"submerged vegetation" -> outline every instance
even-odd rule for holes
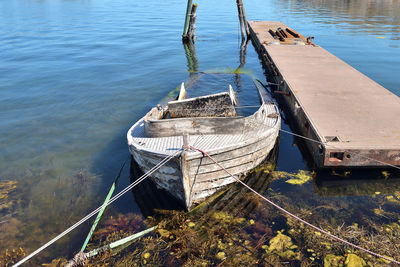
[[[385,266],[387,262],[326,238],[322,234],[278,213],[273,209],[258,202],[256,208],[248,218],[233,216],[226,212],[212,211],[197,214],[172,211],[157,211],[153,217],[146,218],[147,225],[159,225],[157,232],[143,238],[139,242],[135,242],[118,254],[106,253],[88,262],[89,266],[139,266],[148,264],[150,266],[158,265],[173,266],[237,266],[242,265],[283,266],[288,264],[306,266]],[[399,222],[393,222],[389,224],[376,224],[369,220],[363,227],[355,223],[347,226],[333,226],[326,220],[319,218],[319,226],[356,244],[390,257],[399,258],[400,252],[396,241],[400,240],[400,227]],[[124,237],[128,233],[118,231],[108,234],[109,241]],[[302,217],[315,222],[310,211],[303,209],[301,213]]]
[[[14,200],[12,200],[9,196],[15,192],[17,188],[17,182],[8,180],[9,181],[1,181],[0,184],[0,213],[2,213],[10,211],[14,205]]]
[[[291,173],[280,171],[275,171],[271,174],[275,177],[278,178],[290,178],[285,181],[285,182],[290,184],[301,185],[311,180],[312,180],[313,177],[315,177],[315,172],[311,172],[302,170],[299,170],[298,173],[294,174],[295,173]]]
[[[87,266],[230,266],[234,265],[283,266],[387,266],[389,262],[332,240],[311,228],[283,214],[243,187],[239,184],[234,184],[204,201],[190,212],[155,209],[154,214],[145,218],[137,213],[117,214],[108,212],[95,232],[87,248],[87,252],[156,225],[158,229],[137,240],[111,250],[106,250],[96,256],[86,260]],[[368,188],[364,192],[374,192],[366,196],[347,197],[342,194],[354,192],[338,190],[335,196],[326,193],[335,191],[336,182],[315,185],[319,173],[300,170],[295,173],[274,171],[275,165],[265,164],[253,170],[244,180],[247,184],[279,205],[309,222],[331,233],[360,246],[390,258],[400,260],[400,248],[397,243],[400,238],[400,190],[390,190],[388,185],[376,187],[377,179],[369,183],[357,183]],[[0,226],[2,231],[0,235],[3,249],[0,254],[0,266],[10,266],[29,253],[21,245],[18,236],[32,229],[28,224],[19,220],[17,216],[10,216]],[[33,216],[38,213],[18,195],[20,184],[8,180],[1,183],[1,204],[14,202],[1,212],[11,214],[23,208]],[[70,208],[85,204],[86,197],[82,198],[83,188],[98,178],[80,170],[72,179],[75,183],[68,185],[62,182],[54,191],[63,189],[74,197]],[[64,250],[46,252],[30,264],[50,262],[42,266],[65,266],[70,255],[66,255]],[[76,214],[63,224],[58,225],[59,230],[52,228],[34,229],[35,235],[29,238],[37,238],[37,243],[47,241],[48,237],[44,232],[58,232],[78,218]],[[60,213],[52,208],[60,205],[63,198],[59,200],[43,198],[44,203],[51,205],[45,221],[54,220]],[[72,240],[79,240],[78,248],[88,230],[88,226],[84,230],[60,241],[62,247],[71,246]],[[307,194],[313,185],[323,195]],[[45,260],[56,253],[65,257],[51,260]],[[382,177],[384,184],[388,182],[387,178]],[[281,186],[285,186],[284,194]],[[23,201],[15,202],[17,198]],[[293,194],[294,190],[300,194]]]
[[[120,214],[108,209],[87,247],[88,252],[153,226],[158,226],[156,230],[137,240],[111,250],[106,250],[94,257],[87,259],[87,266],[153,266],[157,265],[174,266],[221,266],[242,265],[277,266],[386,266],[388,262],[332,240],[282,213],[239,184],[233,184],[202,202],[190,212],[166,210],[158,206],[151,215],[146,217],[135,213]],[[243,179],[247,184],[277,204],[307,221],[335,235],[374,252],[399,260],[400,252],[398,245],[400,238],[400,192],[396,175],[391,173],[390,178],[382,176],[376,179],[352,181],[352,173],[334,180],[320,181],[319,173],[300,170],[293,173],[276,171],[274,164],[263,164],[255,169]],[[98,177],[81,170],[68,178],[41,183],[41,174],[33,175],[25,181],[3,180],[0,185],[1,214],[0,235],[0,266],[10,266],[44,242],[49,241],[49,233],[60,232],[77,220],[87,211],[91,197],[95,197],[88,188],[97,184]],[[29,263],[33,266],[47,262],[44,266],[64,266],[72,255],[66,254],[73,249],[77,251],[81,245],[90,225],[59,241],[56,246],[45,251]],[[137,190],[145,199],[137,202],[141,209],[153,210],[158,197],[153,195],[147,185]],[[41,197],[32,202],[22,189],[30,186],[33,191],[41,189]],[[25,217],[37,223],[20,220],[17,212],[25,212]],[[51,255],[59,255],[64,257],[51,261]],[[313,187],[318,194],[310,193]],[[97,196],[100,203],[103,197]],[[65,200],[70,201],[66,207]]]
[[[239,266],[247,265],[266,266],[352,266],[387,266],[389,262],[328,238],[321,233],[281,213],[236,183],[209,199],[190,212],[158,210],[144,220],[141,216],[130,214],[110,217],[96,233],[89,249],[99,247],[154,225],[158,226],[157,230],[125,246],[112,251],[106,251],[100,255],[87,260],[88,266]],[[289,198],[291,190],[299,190],[317,174],[300,171],[294,174],[273,171],[273,166],[265,165],[256,169],[246,177],[245,182],[284,208],[319,227],[350,242],[390,258],[400,260],[400,248],[398,244],[400,237],[399,190],[389,194],[375,194],[368,198],[368,206],[373,208],[359,211],[357,206],[351,207],[352,202],[313,197],[304,197],[300,200]],[[274,183],[286,182],[292,179],[306,182],[288,182],[288,196],[274,190]]]
[[[94,194],[100,178],[84,170],[79,170],[67,177],[48,179],[48,177],[58,177],[52,171],[30,172],[13,176],[18,177],[18,181],[9,179],[0,181],[0,266],[10,266],[50,239],[52,235],[63,231],[88,211],[93,203],[99,197]],[[75,232],[59,241],[57,246],[52,247],[37,256],[30,262],[31,266],[35,266],[52,258],[54,254],[63,254],[70,249],[81,236],[80,233]],[[87,225],[80,228],[86,232]]]

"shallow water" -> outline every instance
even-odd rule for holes
[[[1,224],[0,249],[13,246],[22,246],[28,251],[34,249],[67,227],[101,202],[124,160],[129,158],[125,137],[127,129],[150,108],[159,102],[190,76],[188,62],[180,38],[186,6],[182,1],[51,1],[18,0],[0,3],[0,170],[0,180],[18,180],[18,190],[11,196],[16,200],[11,208],[0,210],[2,217],[12,213],[13,220]],[[280,20],[305,35],[315,36],[315,42],[356,68],[400,97],[400,84],[398,77],[400,62],[400,1],[387,1],[323,1],[319,0],[299,1],[256,0],[244,2],[248,20]],[[240,44],[237,11],[234,1],[206,1],[199,2],[195,48],[199,71],[225,71],[240,66]],[[340,183],[334,189],[319,181],[330,174],[318,172],[316,182],[306,184],[299,190],[286,183],[274,182],[270,187],[284,194],[292,195],[293,199],[305,199],[308,205],[313,205],[321,199],[328,202],[333,200],[349,204],[358,203],[364,211],[373,209],[369,196],[382,187],[378,182],[361,197],[358,182],[350,185],[356,189],[334,194],[322,193],[342,187]],[[307,169],[309,165],[291,136],[282,133],[277,168],[286,171]],[[70,255],[82,241],[85,234],[75,232],[72,238],[56,244],[51,252],[42,254],[48,258]],[[247,52],[245,70],[264,81],[263,72],[258,57],[250,43]],[[115,211],[141,213],[132,195],[128,194],[112,206]],[[129,183],[128,168],[124,168],[117,192]],[[380,173],[365,173],[366,179],[375,179]],[[394,183],[386,194],[399,189],[398,183]],[[244,91],[242,96],[252,98],[253,91]],[[289,130],[288,125],[282,125],[283,129]]]

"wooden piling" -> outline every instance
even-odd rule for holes
[[[237,0],[236,3],[237,1],[238,14],[241,31],[242,40],[243,39],[245,39],[250,33],[246,17],[244,9],[242,0]]]
[[[246,36],[249,36],[250,34],[249,26],[247,20],[245,12],[243,2],[242,4],[242,0],[240,0],[241,4],[242,13],[244,26],[246,32]]]
[[[196,3],[192,5],[192,7],[190,17],[189,23],[188,34],[187,32],[188,39],[192,40],[194,39],[195,31],[196,13],[197,8],[197,4]]]
[[[192,0],[188,0],[187,5],[186,15],[185,20],[184,28],[182,36],[183,39],[186,38],[188,31],[189,27],[190,15],[192,7]]]
[[[242,39],[245,39],[245,30],[243,26],[243,15],[241,5],[242,7],[242,1],[240,0],[236,0],[237,3],[238,13],[239,22],[241,31],[241,35]]]

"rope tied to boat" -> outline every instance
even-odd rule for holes
[[[87,258],[85,253],[81,251],[77,253],[72,260],[69,261],[65,266],[65,267],[69,267],[84,266]]]
[[[259,193],[255,190],[249,186],[237,177],[232,174],[224,167],[204,150],[188,145],[184,145],[182,149],[186,149],[197,151],[201,153],[212,161],[223,170],[230,176],[249,190],[256,194],[259,197],[287,215],[306,225],[323,234],[335,240],[360,250],[371,255],[381,258],[392,263],[400,265],[400,261],[395,260],[390,258],[371,251],[350,242],[332,234],[306,221],[294,214],[286,210]]]

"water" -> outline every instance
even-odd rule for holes
[[[83,1],[49,1],[18,0],[0,2],[0,165],[0,180],[18,180],[18,189],[9,196],[14,200],[10,207],[0,209],[2,217],[11,214],[0,225],[0,249],[21,246],[28,251],[33,250],[77,220],[101,202],[124,160],[129,157],[125,137],[127,129],[148,110],[189,77],[188,64],[180,38],[186,6],[182,1]],[[305,35],[315,36],[315,42],[356,68],[400,97],[400,83],[398,79],[400,60],[400,1],[340,1],[256,0],[246,1],[245,8],[249,20],[280,20]],[[199,2],[195,47],[200,71],[235,69],[240,65],[239,53],[240,45],[236,4],[232,1],[206,1]],[[277,168],[286,172],[309,168],[307,162],[291,137],[282,133]],[[71,238],[65,238],[46,253],[42,253],[42,260],[71,255],[83,239],[82,233],[74,233]],[[309,183],[293,193],[295,199],[310,198],[311,206],[316,197],[329,202],[331,197],[318,195],[318,183]],[[247,50],[245,69],[263,80],[263,71],[251,43]],[[141,213],[132,195],[128,194],[112,206],[115,211]],[[284,183],[276,182],[270,187],[284,193],[290,193],[293,188]],[[354,192],[340,196],[340,201],[352,203],[359,199]],[[127,167],[116,190],[120,190],[129,183]],[[370,178],[375,178],[375,174],[365,174]],[[370,204],[367,200],[364,209],[368,209]],[[324,177],[330,174],[317,174]],[[283,129],[290,130],[286,124]],[[396,185],[392,190],[400,189]]]

